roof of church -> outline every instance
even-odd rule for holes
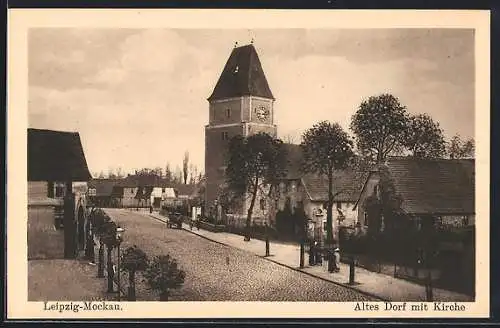
[[[261,65],[258,55],[254,46],[250,44],[233,49],[231,54],[221,74],[212,94],[208,99],[209,101],[219,99],[243,96],[257,96],[272,99],[274,99]]]

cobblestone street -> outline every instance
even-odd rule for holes
[[[185,285],[172,296],[172,300],[195,301],[365,301],[373,300],[357,292],[307,275],[270,262],[244,251],[212,242],[183,230],[167,229],[165,224],[140,214],[122,210],[112,209],[107,209],[108,214],[126,230],[122,249],[135,244],[144,250],[150,257],[168,253],[178,260],[180,266],[186,273]],[[138,273],[137,278],[137,300],[157,300],[156,295],[149,292]],[[127,279],[126,275],[122,274],[122,284],[126,284]]]

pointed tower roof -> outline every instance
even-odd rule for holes
[[[252,44],[234,48],[221,74],[212,94],[208,99],[209,101],[219,99],[244,96],[257,96],[271,99],[275,99],[270,89],[255,48]]]

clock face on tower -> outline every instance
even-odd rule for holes
[[[270,113],[268,108],[264,106],[260,106],[256,108],[255,107],[256,117],[261,121],[266,121],[268,118]]]

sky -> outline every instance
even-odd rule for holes
[[[110,168],[132,173],[134,169],[164,167],[168,161],[172,168],[181,167],[184,152],[189,150],[190,162],[204,170],[204,127],[208,122],[208,98],[236,41],[240,45],[249,44],[252,38],[275,99],[275,117],[279,137],[299,142],[301,133],[320,120],[339,122],[347,131],[352,116],[362,101],[370,96],[388,92],[399,98],[411,114],[426,113],[439,122],[447,138],[459,133],[462,137],[474,137],[475,90],[474,45],[473,29],[336,29],[216,30],[49,28],[30,29],[28,36],[28,70],[29,78],[28,123],[30,127],[79,132],[90,171],[107,173]]]

